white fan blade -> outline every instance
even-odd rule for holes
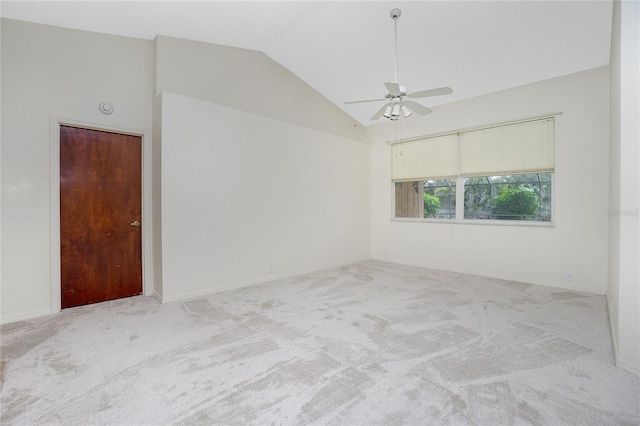
[[[396,82],[384,82],[384,84],[389,94],[395,97],[401,96],[400,88],[398,83]]]
[[[384,98],[377,98],[375,99],[371,99],[357,100],[344,102],[344,104],[351,104],[362,103],[378,101],[384,101],[388,99]]]
[[[408,107],[413,111],[419,114],[424,115],[428,114],[433,111],[431,109],[420,104],[412,101],[409,101],[405,100],[401,102]]]
[[[442,87],[440,88],[431,89],[412,93],[407,95],[408,98],[418,98],[434,96],[447,95],[453,93],[453,90],[449,87]]]
[[[378,119],[382,116],[389,104],[388,103],[384,105],[371,117],[371,119],[369,120],[374,121]]]

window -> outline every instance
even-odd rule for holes
[[[431,218],[440,219],[455,219],[456,215],[456,211],[455,207],[456,201],[456,179],[436,179],[432,180],[422,181],[395,182],[395,194],[396,206],[395,217]]]
[[[513,221],[551,222],[552,178],[554,170],[555,118],[549,117],[542,119],[537,119],[392,144],[392,177],[395,187],[395,217],[400,218]]]
[[[464,219],[472,219],[547,221],[551,221],[551,173],[532,173],[530,174],[520,174],[466,178],[464,182]]]
[[[456,215],[456,179],[436,179],[424,181],[424,218],[451,219],[455,219]]]

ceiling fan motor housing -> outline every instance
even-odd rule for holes
[[[389,90],[385,88],[385,98],[390,99],[399,98],[403,98],[407,96],[408,92],[406,87],[404,86],[399,86],[400,96],[395,96],[388,91]]]

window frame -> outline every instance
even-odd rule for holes
[[[454,206],[453,211],[453,217],[447,218],[423,218],[426,219],[437,219],[449,222],[456,219],[457,213],[457,184],[458,180],[457,177],[448,177],[444,178],[440,178],[428,179],[423,180],[423,188],[427,189],[426,182],[431,180],[436,181],[440,180],[443,181],[448,181],[452,184],[446,185],[435,185],[428,188],[449,188],[449,193],[454,192],[453,203]]]
[[[466,199],[466,188],[477,186],[489,186],[491,195],[493,192],[493,188],[503,185],[517,185],[518,187],[527,186],[537,186],[540,193],[540,207],[543,207],[542,201],[543,187],[548,184],[550,190],[548,196],[550,207],[548,211],[548,220],[530,220],[493,218],[485,219],[481,218],[477,219],[471,219],[467,218],[467,210],[464,211],[465,220],[473,220],[486,221],[488,220],[501,221],[537,222],[550,222],[551,220],[554,201],[553,196],[553,172],[527,172],[523,173],[514,173],[502,175],[474,176],[465,176],[466,180],[477,178],[481,178],[486,180],[487,184],[480,184],[474,183],[465,185],[464,192],[464,196]],[[497,177],[514,177],[516,182],[502,182],[492,183],[490,179]],[[536,175],[538,181],[525,181],[517,176]],[[547,175],[550,179],[541,179],[541,175]],[[498,196],[503,190],[497,190]],[[490,214],[494,215],[492,206]],[[496,196],[490,195],[491,200]]]
[[[397,183],[392,181],[390,186],[392,203],[391,204],[390,218],[392,222],[436,223],[441,224],[483,225],[496,226],[542,227],[545,228],[551,228],[555,227],[555,212],[556,208],[555,185],[555,172],[543,172],[551,174],[551,216],[549,221],[511,220],[487,219],[464,219],[464,181],[466,177],[456,177],[456,198],[455,218],[448,219],[444,218],[397,217],[395,215],[395,185]],[[424,181],[429,180],[433,179],[424,179]]]

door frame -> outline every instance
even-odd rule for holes
[[[50,255],[51,309],[52,314],[59,313],[61,309],[61,281],[60,216],[60,127],[65,126],[137,136],[142,138],[142,162],[141,166],[142,192],[141,196],[142,216],[142,237],[141,241],[142,259],[142,284],[144,296],[151,296],[153,291],[152,199],[151,176],[152,164],[151,133],[139,130],[125,128],[109,125],[92,123],[52,116],[50,122],[50,211],[51,215],[50,226],[51,244]]]

